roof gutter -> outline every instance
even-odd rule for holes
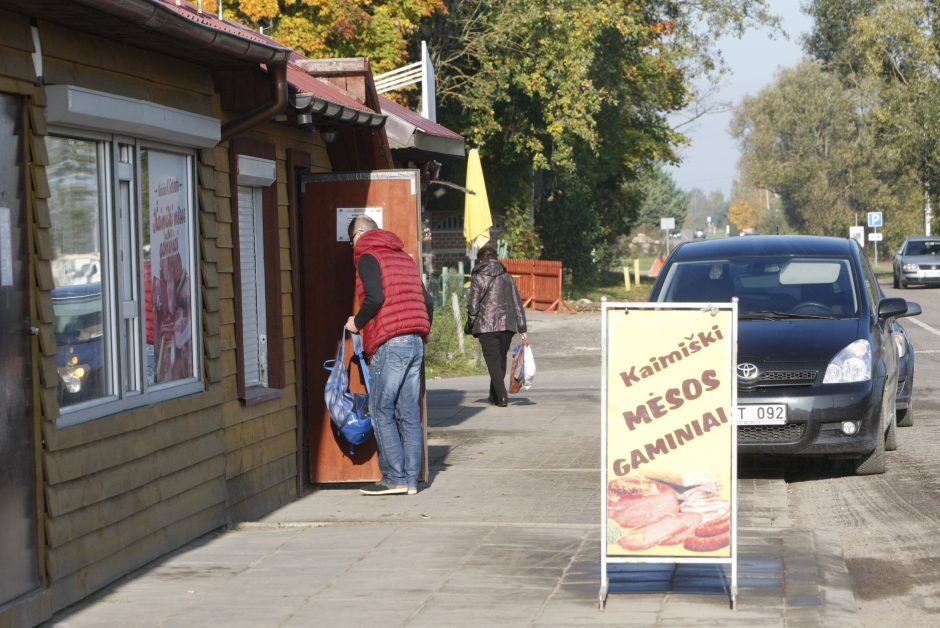
[[[276,65],[268,65],[267,69],[269,75],[272,100],[255,110],[238,117],[222,125],[220,141],[224,142],[234,136],[265,122],[286,111],[288,102],[287,61]]]
[[[286,63],[290,56],[291,49],[240,36],[215,27],[206,21],[198,21],[197,16],[189,17],[156,0],[75,0],[80,3],[146,28],[174,37],[200,43],[205,46],[248,62],[263,64],[271,64]]]

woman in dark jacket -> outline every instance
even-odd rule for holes
[[[468,304],[468,327],[480,343],[484,359],[491,379],[489,398],[490,403],[503,407],[508,403],[505,383],[507,356],[513,336],[517,331],[526,340],[526,317],[519,293],[512,277],[498,260],[497,252],[493,246],[485,245],[479,249],[475,265],[472,270],[470,298]]]

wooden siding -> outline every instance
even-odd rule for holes
[[[236,521],[256,518],[296,498],[299,483],[298,444],[298,401],[295,341],[292,239],[287,174],[287,151],[298,150],[310,153],[320,168],[329,169],[329,158],[318,134],[270,123],[245,133],[244,139],[275,145],[277,180],[274,184],[276,191],[279,254],[265,259],[277,259],[279,265],[281,294],[267,296],[280,299],[284,379],[279,398],[254,405],[246,405],[234,397],[224,407],[227,494],[229,515]],[[216,189],[217,196],[228,200],[228,214],[217,221],[219,236],[217,240],[220,282],[234,294],[235,278],[231,192]],[[234,298],[221,316],[223,360],[223,376],[226,390],[237,391],[238,385],[235,352],[240,336],[237,332]],[[229,181],[228,172],[231,168],[227,153],[224,163],[217,150],[217,181]]]
[[[274,194],[277,206],[276,259],[281,280],[278,298],[281,307],[283,388],[278,398],[247,406],[238,399],[236,361],[237,342],[229,149],[226,144],[197,152],[200,302],[202,329],[203,392],[59,429],[53,321],[49,188],[47,178],[45,95],[34,76],[29,18],[0,10],[0,91],[25,95],[29,134],[29,213],[33,228],[36,323],[40,330],[37,346],[38,429],[41,433],[41,562],[46,588],[0,613],[0,627],[34,625],[147,563],[233,521],[255,519],[296,498],[300,484],[299,407],[303,395],[298,358],[299,309],[292,289],[297,277],[292,189],[288,189],[288,152],[308,154],[311,170],[325,173],[331,169],[329,153],[317,134],[270,122],[245,134],[247,138],[275,144],[277,172]],[[45,84],[68,83],[226,119],[233,114],[221,111],[210,73],[198,65],[83,34],[39,20]]]

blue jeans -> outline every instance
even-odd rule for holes
[[[370,361],[370,384],[369,409],[373,422],[383,484],[416,487],[421,468],[423,443],[420,404],[420,377],[424,356],[424,345],[421,337],[414,334],[392,337],[376,350]]]

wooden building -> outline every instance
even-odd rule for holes
[[[323,360],[335,355],[340,326],[353,307],[352,254],[341,236],[340,209],[304,193],[304,180],[348,171],[352,180],[394,166],[367,59],[311,61],[252,31],[173,0],[0,0],[0,296],[2,300],[0,408],[0,626],[32,626],[162,555],[230,522],[258,517],[296,498],[310,482],[331,481],[315,463],[324,450],[335,450],[322,401]],[[418,170],[394,171],[407,192],[386,207],[386,224],[403,225],[405,239],[420,259]],[[376,479],[368,451],[358,461],[342,460],[365,478]],[[372,195],[353,207],[384,204]]]

